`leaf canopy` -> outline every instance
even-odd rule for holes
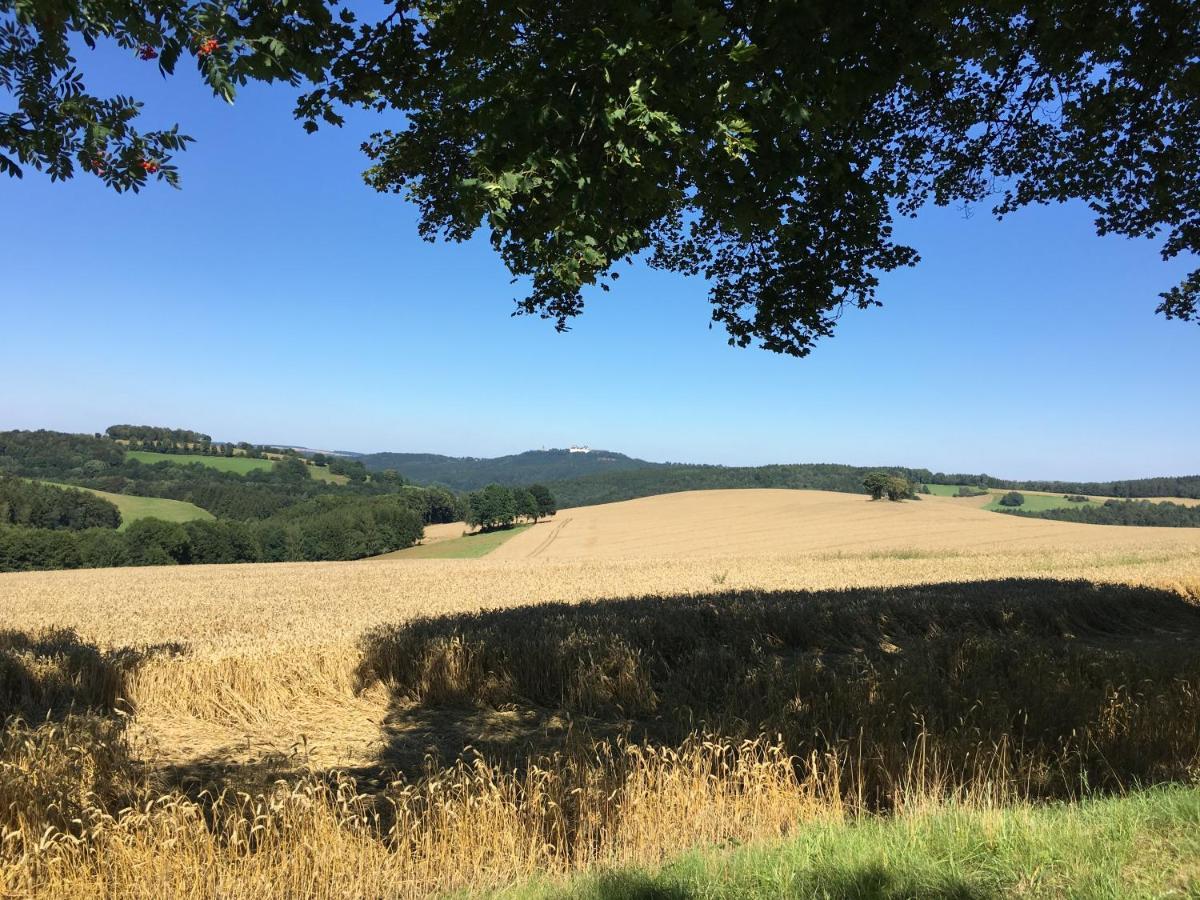
[[[307,130],[341,122],[340,110],[355,105],[389,114],[389,125],[365,141],[368,185],[409,197],[419,209],[421,235],[463,241],[482,227],[514,276],[530,284],[517,311],[549,318],[565,330],[594,286],[607,290],[620,262],[641,256],[656,267],[706,278],[714,321],[727,329],[730,343],[801,356],[833,331],[843,309],[877,305],[880,274],[918,262],[917,250],[894,241],[894,217],[914,215],[927,204],[989,203],[1000,217],[1028,204],[1083,200],[1093,211],[1097,233],[1159,238],[1164,258],[1200,251],[1200,5],[1191,0],[1145,2],[885,0],[690,0],[583,2],[576,0],[438,0],[393,3],[369,23],[317,0],[224,3],[0,0],[0,85],[18,98],[18,113],[0,116],[0,167],[14,174],[23,163],[69,178],[73,159],[87,166],[115,143],[121,163],[104,177],[117,189],[140,187],[139,158],[162,158],[159,178],[177,178],[168,156],[188,139],[173,131],[137,135],[128,124],[138,109],[130,98],[89,99],[68,48],[67,33],[112,37],[132,50],[155,50],[165,73],[183,52],[192,53],[214,92],[225,97],[248,79],[308,81],[296,109]],[[1157,310],[1169,318],[1199,319],[1200,269],[1162,296]],[[218,49],[197,55],[214,37]]]

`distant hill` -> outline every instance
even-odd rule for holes
[[[864,493],[863,478],[872,471],[884,471],[922,483],[932,481],[934,476],[928,470],[889,466],[869,467],[823,464],[785,464],[744,467],[672,464],[625,471],[602,472],[547,484],[561,508],[594,505],[668,493],[699,490],[753,488],[778,488],[824,490],[851,493]]]
[[[393,469],[409,481],[423,485],[440,484],[459,491],[475,490],[492,483],[511,485],[568,480],[583,476],[603,475],[632,470],[656,470],[667,466],[609,451],[592,449],[586,452],[574,452],[564,449],[550,449],[492,458],[454,457],[432,454],[387,452],[361,455],[356,458],[372,471]]]

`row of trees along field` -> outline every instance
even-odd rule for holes
[[[99,527],[76,530],[13,526],[0,526],[0,571],[180,564],[340,560],[359,559],[411,546],[421,538],[424,524],[421,503],[415,494],[407,492],[383,496],[322,496],[303,501],[267,519],[255,521],[206,520],[172,523],[151,518],[139,519],[122,531]]]
[[[509,527],[521,519],[535,523],[541,518],[554,515],[557,510],[557,500],[545,485],[536,484],[523,488],[510,488],[493,483],[479,491],[468,493],[466,500],[465,522],[470,526],[488,530]]]
[[[1200,527],[1200,506],[1189,506],[1168,501],[1132,500],[1109,499],[1099,506],[1079,506],[1032,511],[1015,508],[1002,510],[1007,513],[1022,516],[1088,524],[1136,526],[1187,527]]]

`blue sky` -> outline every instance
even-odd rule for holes
[[[1200,472],[1200,328],[1155,317],[1156,296],[1197,264],[1189,259],[1161,263],[1155,243],[1096,237],[1083,206],[1032,208],[997,224],[986,210],[931,209],[897,231],[924,256],[919,267],[883,277],[883,309],[847,312],[836,335],[803,360],[726,347],[723,330],[711,330],[704,282],[634,267],[563,336],[539,319],[509,317],[517,290],[483,238],[463,245],[429,245],[415,235],[415,212],[402,198],[375,194],[361,182],[360,140],[387,120],[358,114],[345,128],[307,137],[291,117],[291,88],[247,88],[232,107],[212,99],[190,71],[164,83],[152,67],[109,51],[81,57],[94,89],[125,90],[146,100],[143,128],[179,122],[198,142],[180,158],[183,191],[156,185],[140,195],[111,195],[92,177],[55,185],[37,173],[0,184],[0,245],[3,249],[0,350],[8,374],[0,398],[0,427],[95,431],[120,421],[198,428],[219,438],[368,451],[399,450],[485,456],[581,442],[651,459],[739,464],[814,461],[909,465],[1017,477],[1106,478]]]

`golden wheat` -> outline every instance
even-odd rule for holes
[[[1200,599],[1200,536],[1187,529],[1108,528],[1003,517],[938,497],[900,506],[812,492],[749,491],[635,501],[590,511],[569,510],[508,542],[511,558],[150,568],[0,575],[0,627],[16,635],[0,649],[0,674],[19,686],[11,707],[62,711],[65,698],[102,713],[31,728],[10,723],[0,761],[6,811],[0,809],[0,893],[228,896],[413,896],[616,862],[649,861],[698,843],[780,834],[805,817],[836,815],[883,801],[893,809],[951,795],[996,803],[1091,766],[1077,743],[1044,752],[1009,745],[1005,734],[888,736],[886,765],[871,772],[845,741],[797,762],[795,737],[761,737],[754,722],[710,721],[718,734],[626,735],[630,718],[651,721],[680,688],[646,656],[670,638],[671,605],[718,593],[752,610],[765,593],[977,583],[987,592],[1013,578],[1150,586],[1183,598]],[[1124,661],[1130,678],[1096,700],[1088,734],[1116,758],[1130,758],[1140,733],[1156,744],[1161,772],[1200,765],[1198,742],[1188,739],[1198,686],[1169,641]],[[535,611],[557,616],[555,604],[649,596],[662,632],[645,648],[602,617],[561,667],[562,688],[534,683],[563,642]],[[413,645],[419,673],[364,677],[364,635],[393,629],[440,616],[427,639]],[[909,661],[912,648],[884,626],[859,636],[880,660]],[[763,696],[792,716],[817,714],[766,667]],[[482,610],[515,611],[496,634],[451,617]],[[745,647],[774,646],[789,625],[784,620],[746,637]],[[563,699],[561,711],[525,702],[540,689]],[[887,682],[868,682],[854,704],[889,695]],[[505,644],[525,646],[528,670],[503,655]],[[1121,647],[1124,623],[1095,646]],[[456,758],[473,741],[482,755]],[[1031,668],[1024,687],[1037,688],[1038,669]],[[943,664],[963,667],[952,646]],[[518,744],[550,755],[520,756]],[[887,618],[871,600],[865,613]],[[1130,646],[1151,646],[1139,631]],[[581,618],[566,633],[585,634]],[[718,633],[714,653],[732,637]]]

